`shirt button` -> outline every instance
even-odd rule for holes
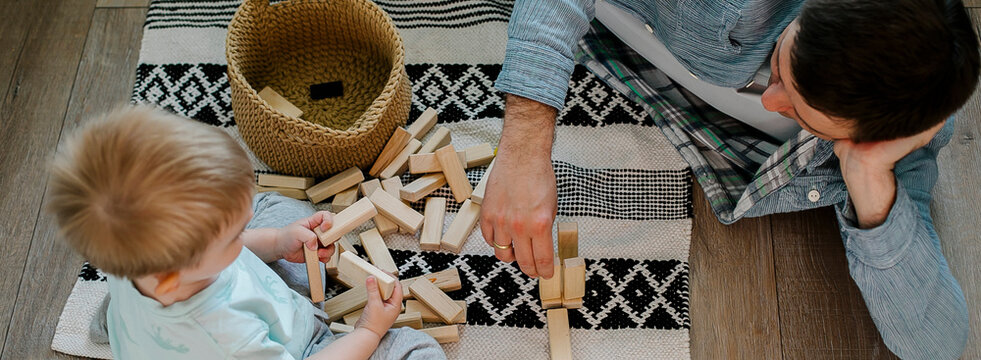
[[[813,203],[815,203],[819,201],[821,196],[820,192],[817,190],[812,189],[808,192],[807,196],[809,201]]]
[[[645,24],[645,28],[651,33],[653,33],[654,32],[652,28],[649,24]]]

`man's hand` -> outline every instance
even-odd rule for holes
[[[845,140],[835,141],[834,150],[839,159],[840,167],[857,215],[860,228],[872,228],[884,223],[895,200],[896,184],[893,170],[897,162],[912,152],[926,145],[944,125],[943,122],[925,131],[909,137],[886,141],[861,143]]]
[[[509,262],[517,260],[522,271],[532,277],[542,276],[549,279],[553,274],[553,242],[551,229],[557,212],[557,200],[556,181],[551,161],[551,153],[556,113],[554,108],[531,100],[508,94],[503,130],[493,170],[488,180],[484,201],[481,207],[481,230],[487,243],[495,248],[496,257],[502,261]]]
[[[282,258],[290,262],[299,263],[305,262],[305,257],[301,246],[306,246],[310,249],[317,249],[318,255],[321,262],[328,262],[334,250],[334,244],[327,247],[321,248],[319,240],[313,229],[320,225],[322,231],[328,230],[332,225],[333,216],[330,212],[320,211],[309,217],[301,219],[278,230],[275,241],[278,252]]]
[[[383,301],[381,296],[376,277],[370,276],[366,279],[367,293],[367,303],[361,316],[355,325],[356,328],[364,328],[370,330],[381,338],[393,324],[401,312],[402,308],[402,285],[397,280],[394,289],[389,299]]]

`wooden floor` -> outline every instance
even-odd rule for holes
[[[51,160],[61,137],[76,127],[81,120],[128,100],[137,61],[147,0],[47,0],[42,7],[33,0],[0,0],[0,119],[0,272],[0,359],[15,359],[67,357],[49,350],[54,328],[82,261],[57,239],[52,217],[43,212],[47,162]],[[692,358],[697,359],[860,359],[893,357],[880,340],[857,289],[848,276],[843,247],[830,209],[744,220],[727,227],[717,222],[700,191],[696,191],[691,266]],[[977,138],[981,133],[981,99],[976,95],[961,113],[954,139],[941,155],[941,178],[935,191],[933,211],[948,261],[967,295],[973,331],[964,359],[981,359],[981,268],[976,259],[981,258],[981,180],[981,155]],[[981,20],[981,9],[971,9],[973,19]]]

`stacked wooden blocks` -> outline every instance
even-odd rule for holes
[[[555,259],[553,275],[551,279],[539,279],[539,286],[542,308],[547,310],[547,324],[549,335],[549,345],[551,360],[571,359],[571,346],[570,331],[568,321],[568,309],[581,308],[585,291],[585,260],[578,255],[578,227],[576,223],[558,223],[558,253]]]

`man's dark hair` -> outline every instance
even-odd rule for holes
[[[802,8],[799,18],[799,31],[791,53],[791,67],[797,90],[809,105],[827,115],[849,121],[853,127],[851,139],[858,142],[889,140],[913,135],[926,130],[947,118],[966,102],[975,90],[979,74],[979,59],[978,38],[960,0],[808,0]]]

